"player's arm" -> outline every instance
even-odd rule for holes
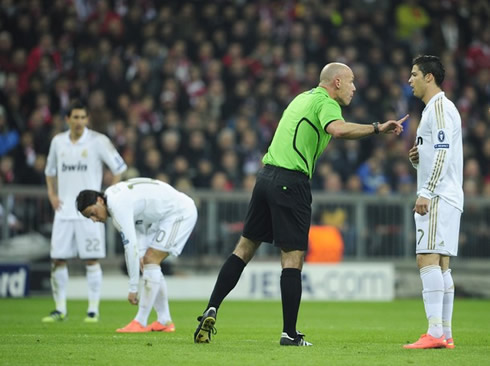
[[[57,183],[57,176],[46,176],[46,181],[48,197],[51,204],[54,210],[59,210],[61,207],[62,202],[59,198],[58,194]]]
[[[121,204],[111,208],[111,215],[115,225],[118,229],[121,235],[125,253],[125,258],[129,279],[128,300],[133,304],[137,304],[137,298],[139,279],[139,254],[137,238],[133,220],[133,213],[131,208]]]
[[[46,163],[45,172],[46,181],[48,197],[50,202],[52,206],[55,211],[61,209],[62,202],[59,198],[58,193],[57,167],[57,156],[56,141],[54,138],[51,143]]]
[[[54,210],[59,210],[61,207],[62,201],[59,199],[57,187],[57,176],[46,176],[46,180],[48,196],[50,202]]]
[[[437,187],[443,179],[447,172],[452,149],[454,149],[454,145],[452,142],[453,126],[455,122],[452,119],[450,114],[446,112],[443,116],[438,117],[434,114],[433,118],[438,120],[434,122],[432,132],[431,130],[433,145],[433,158],[430,171],[427,179],[424,183],[419,195],[428,199],[432,199],[435,195],[434,193]]]
[[[389,134],[394,133],[398,136],[403,130],[402,123],[408,118],[408,114],[402,118],[396,121],[394,120],[390,120],[383,123],[363,124],[348,122],[341,120],[336,120],[332,121],[326,125],[325,130],[327,133],[338,139],[357,139],[374,134],[382,133],[385,134]]]
[[[121,179],[121,174],[127,170],[127,166],[123,159],[109,139],[105,135],[100,135],[99,140],[99,155],[102,161],[108,166],[111,171],[113,175],[112,185],[118,183]]]

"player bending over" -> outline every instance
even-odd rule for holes
[[[139,305],[136,317],[126,326],[116,331],[123,333],[158,331],[173,332],[175,328],[170,315],[166,283],[160,265],[170,254],[177,256],[181,253],[197,221],[197,210],[193,200],[164,182],[147,178],[134,178],[109,187],[104,193],[91,190],[80,191],[76,201],[78,210],[86,217],[95,222],[106,222],[108,215],[119,232],[124,246],[126,263],[129,277],[129,286],[128,301],[134,305]],[[138,301],[138,291],[140,264],[142,256],[143,287]],[[157,311],[158,319],[147,327],[147,323],[152,307]]]

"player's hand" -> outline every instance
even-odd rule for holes
[[[419,163],[419,157],[418,150],[417,146],[414,145],[409,151],[409,159],[412,164],[415,165]]]
[[[408,114],[402,118],[396,121],[394,120],[390,120],[383,123],[378,126],[380,133],[388,134],[392,134],[393,133],[399,136],[402,131],[403,133],[403,125],[402,125],[409,116]]]
[[[60,210],[63,202],[61,201],[57,195],[49,195],[49,200],[54,210],[56,211]]]
[[[134,305],[138,305],[138,296],[137,298],[138,293],[136,292],[130,292],[128,295],[128,300],[130,304]]]
[[[413,210],[415,212],[422,216],[426,215],[429,211],[429,209],[430,199],[420,196],[419,196],[416,201],[415,206]]]

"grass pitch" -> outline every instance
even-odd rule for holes
[[[279,302],[251,302],[225,301],[220,310],[216,325],[218,332],[211,344],[193,344],[193,333],[197,324],[196,318],[204,309],[207,302],[171,301],[171,311],[177,330],[172,334],[159,333],[123,334],[114,333],[116,328],[126,325],[135,316],[136,308],[123,301],[102,301],[101,306],[101,321],[96,324],[84,324],[86,301],[68,301],[69,317],[64,323],[44,324],[39,320],[53,309],[51,297],[20,299],[0,299],[0,365],[231,365],[446,365],[487,365],[490,352],[490,301],[456,299],[453,325],[456,349],[416,350],[404,350],[401,345],[415,341],[427,328],[422,300],[399,300],[389,303],[375,303],[303,302],[300,311],[298,327],[314,345],[313,347],[279,347],[279,340],[282,324],[281,306]],[[156,319],[153,312],[149,321]]]

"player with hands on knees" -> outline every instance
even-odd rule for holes
[[[81,191],[76,200],[78,209],[82,215],[94,222],[105,222],[110,215],[112,223],[121,235],[129,278],[128,301],[133,305],[138,305],[138,311],[134,319],[124,327],[116,330],[121,333],[134,333],[154,331],[173,332],[175,327],[170,315],[167,286],[160,264],[170,255],[179,256],[193,230],[197,220],[197,209],[192,199],[163,181],[146,178],[133,178],[109,187],[104,193],[91,190]],[[147,321],[153,307],[157,311],[158,320],[148,326]],[[143,283],[140,294],[138,290],[141,266]]]

